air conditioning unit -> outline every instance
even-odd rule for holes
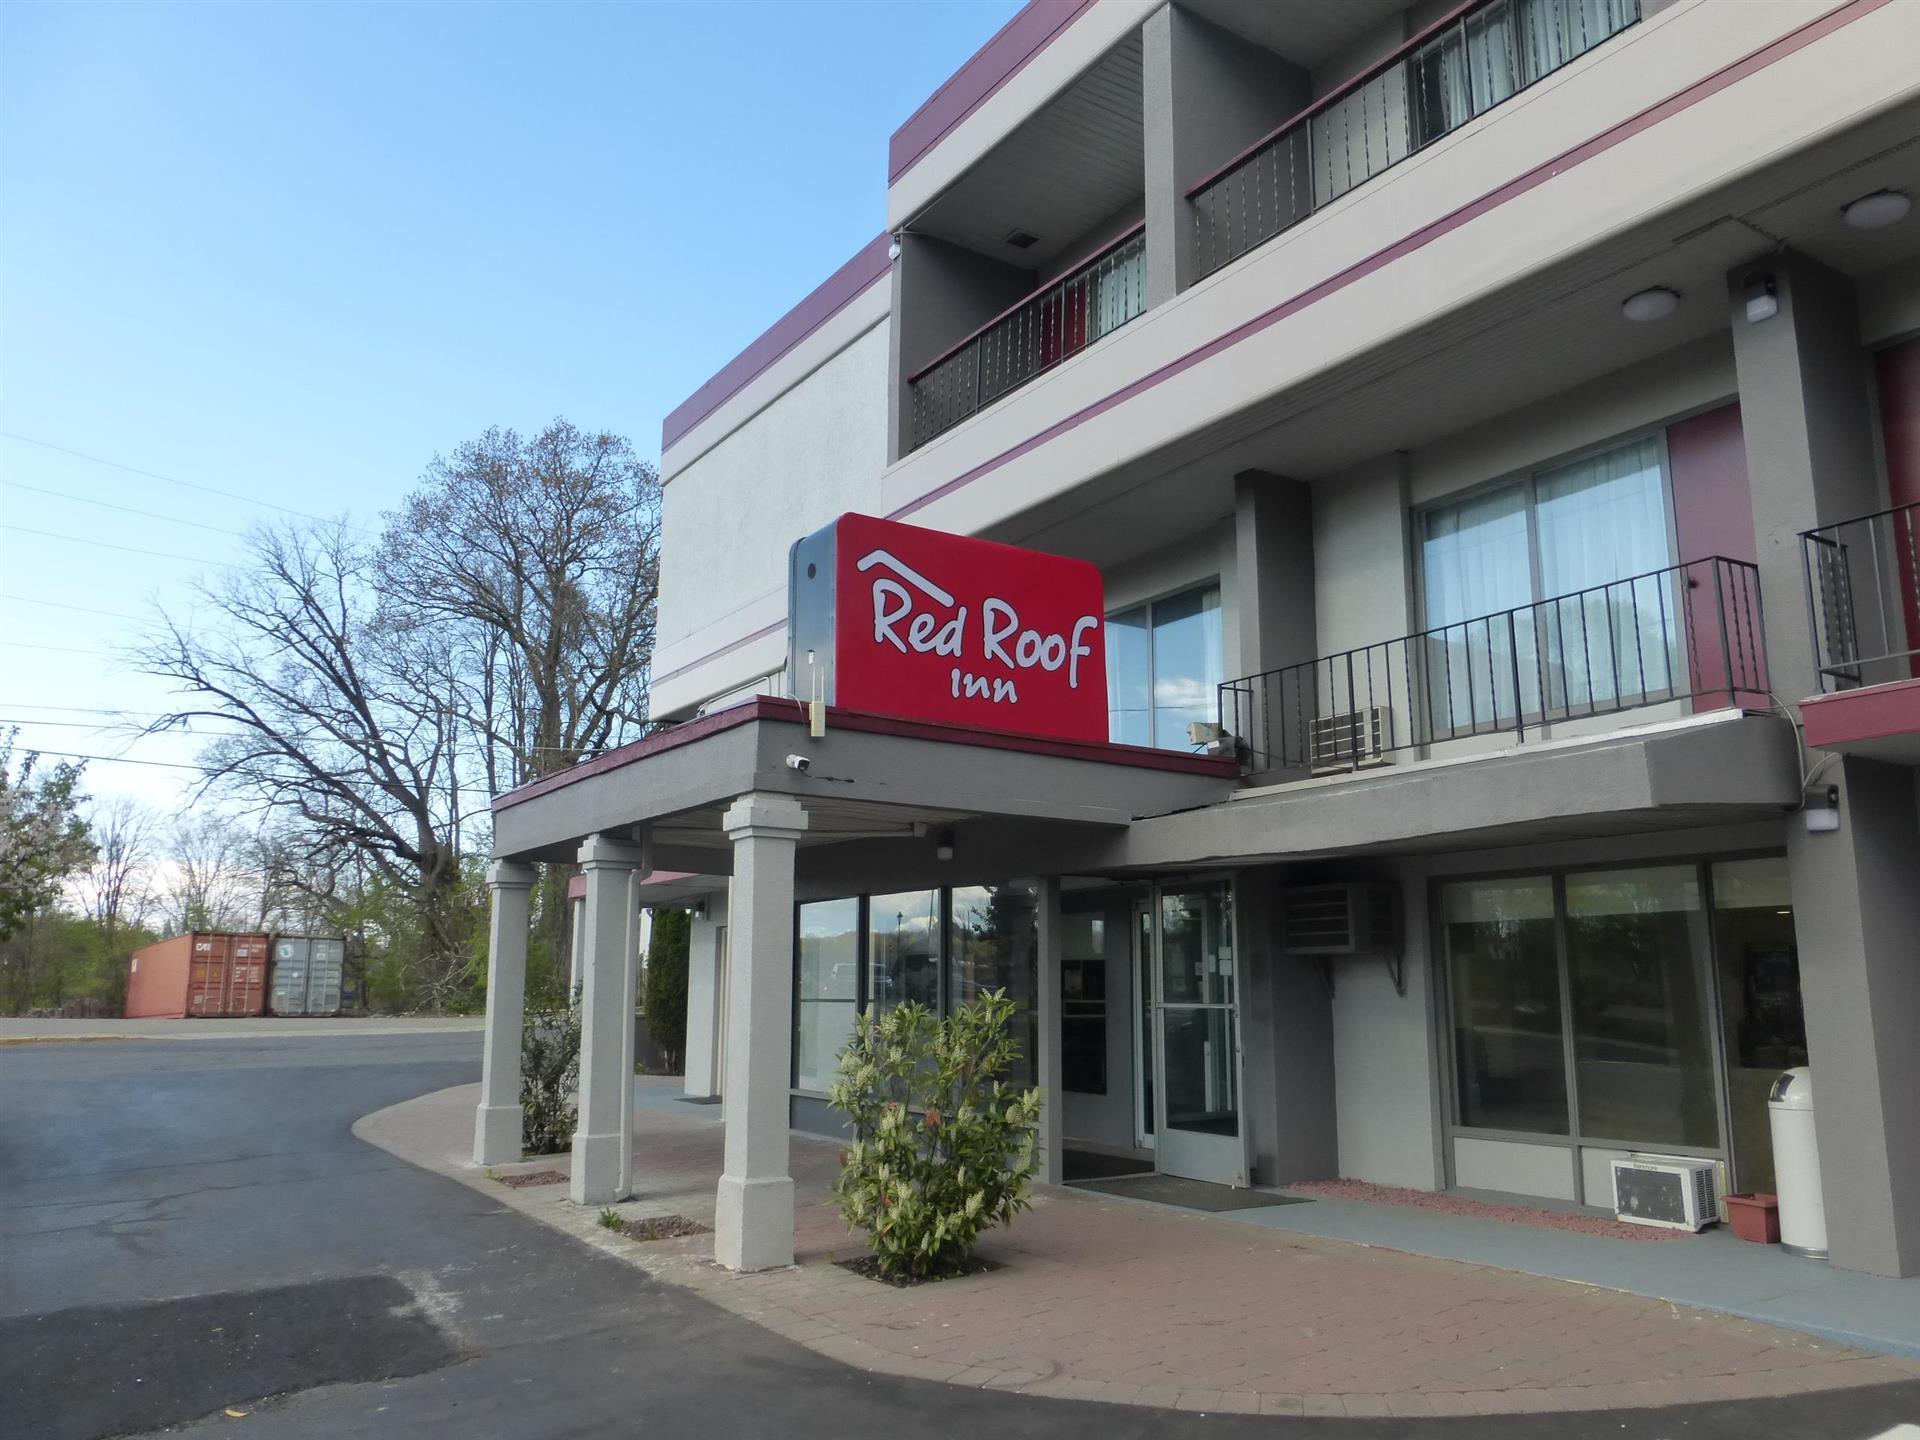
[[[1401,911],[1398,886],[1386,882],[1350,882],[1282,888],[1279,897],[1281,948],[1289,954],[1331,956],[1372,955],[1399,955],[1401,948]]]
[[[1370,767],[1391,763],[1388,737],[1390,732],[1390,712],[1387,707],[1374,706],[1315,718],[1309,722],[1309,759],[1311,772],[1315,774],[1339,773],[1358,767]]]
[[[1633,1155],[1612,1162],[1616,1215],[1621,1221],[1659,1227],[1697,1231],[1717,1221],[1716,1165],[1714,1161]]]

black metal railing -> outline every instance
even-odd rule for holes
[[[1920,677],[1920,506],[1918,502],[1804,532],[1800,536],[1811,633],[1822,692]]]
[[[1337,90],[1188,192],[1194,216],[1196,277],[1204,277],[1278,234],[1377,174],[1561,67],[1638,20],[1640,0],[1483,0],[1447,18]]]
[[[1137,227],[1085,265],[1024,300],[908,379],[911,401],[909,449],[921,445],[1141,314],[1146,307],[1144,229]]]
[[[1219,723],[1237,740],[1252,770],[1338,771],[1386,761],[1393,753],[1481,735],[1510,733],[1519,741],[1550,725],[1678,701],[1765,705],[1768,691],[1757,566],[1749,562],[1710,557],[1225,683],[1219,687]]]

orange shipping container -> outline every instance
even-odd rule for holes
[[[132,955],[125,1013],[130,1018],[257,1016],[264,1013],[270,937],[263,933],[192,932],[139,949]]]

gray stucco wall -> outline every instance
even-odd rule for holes
[[[1314,963],[1281,952],[1276,922],[1277,895],[1284,876],[1277,866],[1244,869],[1235,874],[1238,959],[1242,986],[1241,1015],[1244,1083],[1243,1110],[1255,1179],[1262,1186],[1335,1177],[1339,1173],[1334,1074],[1334,1033],[1330,1000],[1323,978]]]

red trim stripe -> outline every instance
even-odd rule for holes
[[[873,734],[1086,761],[1096,763],[1234,779],[1240,772],[1234,758],[1198,756],[1137,746],[1023,736],[870,714],[828,707],[828,729]],[[672,728],[582,762],[568,770],[537,779],[494,798],[491,808],[496,812],[549,792],[744,725],[762,721],[801,725],[807,722],[806,708],[790,698],[762,696]]]
[[[1432,222],[1190,352],[1162,366],[891,512],[888,518],[901,520],[1031,451],[1322,300],[1607,151],[1890,2],[1886,0],[1849,0],[1848,4],[1797,29]]]

